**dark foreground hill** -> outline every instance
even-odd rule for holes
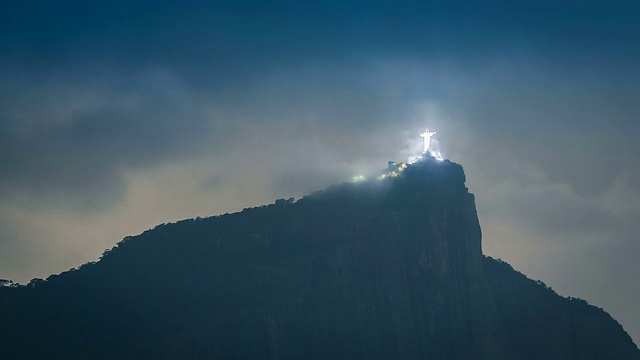
[[[273,204],[226,215],[159,226],[138,236],[126,238],[95,263],[21,287],[0,287],[0,358],[9,359],[615,359],[640,359],[640,352],[620,325],[606,313],[580,300],[561,297],[541,283],[530,280],[503,262],[482,256],[480,230],[473,197],[465,187],[465,176],[460,165],[428,158],[385,180],[335,186],[293,202],[280,200]]]

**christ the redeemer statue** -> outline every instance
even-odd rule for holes
[[[429,151],[430,145],[430,140],[432,136],[436,134],[436,132],[430,132],[427,128],[426,131],[420,135],[424,140],[424,153],[426,153]]]

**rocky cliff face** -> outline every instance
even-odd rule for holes
[[[211,218],[184,221],[159,227],[126,239],[96,262],[26,287],[0,289],[0,352],[16,359],[114,359],[160,359],[205,358],[228,359],[569,359],[640,359],[640,352],[617,322],[603,311],[578,300],[562,298],[540,283],[533,282],[503,263],[481,255],[481,234],[472,193],[467,192],[462,166],[428,158],[405,169],[399,176],[383,180],[334,186],[294,202],[279,200],[275,204]]]

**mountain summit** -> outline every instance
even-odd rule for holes
[[[133,237],[127,237],[95,263],[19,287],[0,287],[0,357],[8,359],[613,359],[640,359],[640,352],[620,325],[604,311],[578,299],[561,297],[542,283],[530,280],[505,263],[482,255],[480,227],[473,196],[465,186],[465,173],[460,165],[428,156],[381,179],[335,185],[295,201],[285,200],[235,213],[162,225]]]

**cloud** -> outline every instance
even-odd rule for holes
[[[34,205],[49,201],[82,207],[108,203],[119,196],[126,190],[122,173],[130,168],[149,166],[159,162],[191,154],[199,148],[213,127],[212,121],[206,113],[209,107],[195,98],[172,73],[151,71],[125,79],[103,79],[84,82],[68,83],[59,79],[12,79],[14,84],[25,83],[18,86],[2,85],[0,100],[4,107],[2,126],[0,130],[0,162],[5,170],[0,175],[2,197]]]
[[[86,2],[13,2],[0,10],[0,215],[0,277],[19,279],[47,275],[95,258],[119,239],[162,222],[232,211],[311,191],[362,173],[376,172],[389,160],[404,160],[421,146],[418,134],[426,127],[436,129],[445,156],[464,165],[471,191],[475,192],[487,250],[570,295],[580,295],[608,309],[610,305],[626,328],[638,307],[611,299],[609,283],[620,297],[638,300],[639,293],[623,284],[632,282],[640,266],[634,262],[636,225],[628,216],[636,216],[640,174],[637,115],[640,111],[637,62],[638,12],[626,6],[595,7],[565,3],[537,2],[536,6],[439,2],[374,5],[362,2],[269,4],[253,1],[204,4],[196,11],[173,2],[149,5],[143,1],[102,4]]]

